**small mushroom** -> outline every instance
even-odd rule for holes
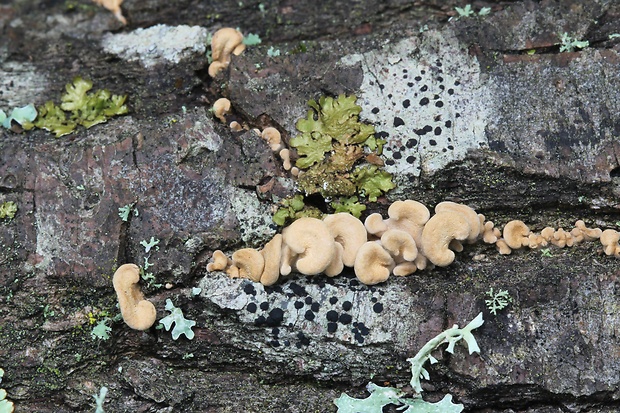
[[[269,145],[273,152],[277,152],[282,149],[281,136],[280,132],[276,128],[272,127],[267,127],[262,131],[261,136]]]
[[[288,275],[294,268],[301,273],[307,275],[314,275],[325,271],[337,255],[337,247],[327,225],[322,221],[316,218],[307,217],[303,217],[298,219],[282,230],[282,255],[280,269],[281,275]]]
[[[215,117],[219,119],[222,123],[226,123],[225,115],[230,114],[231,107],[231,103],[229,99],[225,98],[220,98],[214,102],[212,110]]]
[[[243,43],[243,36],[241,32],[232,28],[222,28],[214,33],[211,43],[212,56],[213,60],[208,69],[208,72],[211,77],[215,77],[219,71],[229,66],[231,54],[238,55],[242,53],[245,49],[245,45]]]
[[[422,234],[422,240],[421,244],[423,253],[432,264],[439,266],[446,266],[452,263],[455,258],[455,253],[448,248],[452,240],[464,240],[468,238],[471,232],[469,221],[463,214],[455,211],[444,211],[438,213],[431,217],[424,227]]]
[[[233,131],[238,132],[243,130],[243,126],[238,122],[237,121],[233,121],[229,124],[229,128]]]
[[[499,238],[496,242],[495,244],[500,254],[504,255],[508,255],[511,254],[512,250],[511,249],[503,238]]]
[[[620,232],[611,229],[603,230],[600,237],[600,241],[604,248],[605,254],[609,256],[614,255],[620,258],[620,247],[619,243],[620,239]]]
[[[466,205],[448,201],[444,201],[436,205],[435,210],[436,213],[443,212],[457,212],[463,214],[468,221],[470,228],[470,233],[466,241],[469,243],[473,243],[477,240],[482,228],[481,222],[479,217],[475,210]]]
[[[280,150],[279,155],[283,162],[283,167],[286,171],[291,170],[292,166],[290,159],[290,150],[285,148],[285,149]]]
[[[536,249],[540,247],[544,247],[547,246],[548,242],[547,241],[542,235],[534,233],[530,233],[528,237],[528,246],[532,249]]]
[[[154,306],[150,301],[146,300],[138,285],[140,268],[134,264],[122,264],[116,271],[113,277],[113,285],[116,292],[122,317],[125,322],[130,328],[141,331],[149,329],[154,323],[156,319],[156,310]]]
[[[379,237],[388,229],[386,222],[383,218],[380,213],[372,213],[366,217],[365,222],[364,220],[364,225],[369,235],[370,234]]]
[[[237,251],[232,254],[232,259],[233,265],[239,269],[239,277],[249,279],[255,282],[260,282],[262,273],[264,269],[265,263],[263,256],[257,250],[250,248],[245,248]]]
[[[211,272],[216,271],[225,271],[231,264],[232,266],[232,261],[228,259],[228,258],[221,250],[217,250],[213,252],[212,258],[212,262],[207,264],[207,271]]]
[[[576,239],[582,240],[589,241],[593,241],[599,239],[603,231],[599,228],[587,228],[583,220],[578,220],[575,224],[575,228],[570,232]]]
[[[282,234],[276,234],[272,240],[268,242],[260,252],[264,260],[264,268],[260,277],[261,284],[268,286],[273,285],[279,279],[280,273],[280,264],[282,249]]]
[[[574,241],[571,233],[566,231],[562,228],[558,228],[558,230],[554,232],[554,234],[550,241],[554,245],[563,248],[566,246],[570,247],[573,245]]]
[[[553,238],[555,231],[555,229],[551,227],[545,227],[541,232],[541,234],[540,234],[547,242],[551,242],[551,241]]]
[[[100,5],[111,11],[118,21],[120,21],[123,25],[127,25],[127,19],[122,15],[121,5],[123,2],[123,0],[93,0],[95,3]]]
[[[350,214],[346,213],[338,213],[334,214],[326,215],[323,219],[336,243],[341,244],[343,248],[342,263],[348,267],[353,267],[358,250],[367,240],[367,234],[365,226],[361,221]]]
[[[367,285],[372,285],[386,281],[395,265],[394,261],[388,252],[383,248],[379,242],[375,241],[369,241],[362,245],[359,250],[354,265],[355,274],[359,281]]]
[[[503,238],[508,246],[512,249],[518,249],[524,246],[528,246],[529,242],[528,237],[530,233],[530,229],[526,225],[526,224],[519,220],[514,220],[509,222],[504,226],[503,233]]]
[[[386,251],[391,255],[395,262],[395,266],[393,270],[393,274],[399,276],[405,276],[413,273],[418,269],[414,261],[418,255],[418,250],[412,236],[405,231],[392,229],[385,232],[381,237],[381,244]]]

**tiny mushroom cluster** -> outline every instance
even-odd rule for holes
[[[463,251],[463,243],[471,244],[481,240],[488,244],[495,244],[500,253],[505,255],[523,247],[538,248],[551,244],[561,248],[574,245],[584,241],[600,240],[606,254],[620,257],[620,232],[613,230],[602,230],[598,228],[587,228],[582,220],[577,221],[574,228],[569,231],[547,227],[538,234],[533,232],[521,221],[516,220],[508,222],[501,232],[494,224],[468,206],[448,201],[436,204],[434,216],[422,203],[413,200],[397,201],[389,206],[387,220],[377,213],[369,215],[363,222],[345,212],[327,215],[322,219],[303,217],[286,227],[259,251],[251,248],[242,249],[233,253],[230,259],[221,251],[215,251],[207,271],[225,271],[229,276],[245,278],[271,286],[282,276],[286,276],[294,271],[307,275],[325,274],[332,277],[341,273],[344,267],[352,267],[358,279],[365,284],[371,285],[386,281],[390,275],[405,276],[421,270],[448,266],[455,260],[455,252]]]

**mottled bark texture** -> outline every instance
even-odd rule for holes
[[[106,412],[334,412],[331,401],[343,391],[360,397],[368,380],[402,386],[410,381],[407,360],[428,340],[456,322],[462,326],[482,310],[487,322],[475,332],[482,354],[469,356],[462,347],[430,369],[429,400],[449,392],[471,412],[617,412],[620,378],[620,272],[618,259],[605,256],[597,242],[543,252],[522,250],[504,257],[485,244],[468,245],[451,266],[391,279],[374,287],[361,286],[349,272],[335,278],[294,276],[271,288],[206,272],[206,263],[214,250],[263,245],[277,231],[270,218],[275,200],[293,192],[294,182],[266,144],[251,132],[233,133],[207,111],[215,99],[226,95],[232,102],[235,119],[251,127],[276,126],[287,140],[295,134],[295,121],[307,113],[306,101],[324,95],[357,94],[363,116],[387,136],[386,167],[394,173],[399,187],[366,211],[385,213],[391,199],[416,199],[431,207],[443,200],[464,202],[500,225],[519,218],[538,231],[547,226],[570,228],[581,217],[591,226],[616,229],[619,222],[620,42],[608,35],[620,33],[620,6],[611,0],[476,2],[473,8],[492,7],[489,16],[447,20],[461,3],[437,1],[275,2],[125,0],[122,8],[130,24],[123,28],[110,13],[86,1],[16,1],[0,3],[0,109],[58,99],[65,85],[77,74],[93,80],[95,87],[129,95],[130,114],[58,139],[41,130],[19,133],[0,129],[0,202],[15,201],[19,209],[14,219],[0,221],[0,366],[6,373],[2,384],[19,412],[95,411],[93,395],[107,385]],[[184,54],[177,63],[165,58],[152,66],[104,51],[102,38],[159,24],[203,26],[209,32],[228,26],[259,34],[264,42],[232,60],[229,70],[210,80],[205,52]],[[155,278],[142,287],[163,318],[166,298],[197,323],[193,341],[156,328],[139,333],[114,320],[109,340],[93,339],[90,332],[98,321],[118,313],[111,279],[115,269],[126,261],[148,266]],[[515,302],[494,316],[484,307],[485,292],[491,287],[508,290]],[[591,42],[585,49],[559,54],[559,38],[564,33]],[[153,237],[161,242],[147,254],[140,242]],[[118,208],[134,204],[128,221],[120,220]],[[267,57],[269,46],[281,51],[280,57]]]

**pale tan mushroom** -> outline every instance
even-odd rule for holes
[[[413,273],[418,269],[414,261],[418,255],[418,250],[412,236],[407,232],[400,230],[391,229],[383,233],[381,237],[381,244],[386,251],[391,255],[395,262],[395,266],[392,272],[394,275],[401,276],[409,275]]]
[[[231,103],[229,99],[225,98],[220,98],[214,102],[212,110],[215,117],[219,119],[222,123],[226,123],[225,115],[229,114],[231,109]]]
[[[545,227],[541,232],[541,234],[540,234],[547,242],[551,242],[551,241],[553,238],[555,231],[555,229],[551,227]]]
[[[620,258],[620,247],[619,243],[620,239],[620,232],[611,229],[603,230],[599,240],[604,248],[605,254],[609,256],[614,255]]]
[[[222,28],[213,35],[211,43],[212,57],[213,61],[208,68],[208,72],[211,77],[215,77],[219,71],[229,66],[231,54],[238,55],[242,53],[245,49],[245,45],[243,43],[243,36],[241,32],[232,28]]]
[[[290,160],[290,150],[285,148],[285,149],[280,150],[279,155],[283,162],[283,167],[286,171],[291,170],[292,166],[292,164]]]
[[[575,224],[575,228],[571,232],[576,242],[587,241],[593,241],[599,239],[603,231],[599,228],[587,228],[583,220],[578,220]]]
[[[212,262],[207,264],[207,271],[211,272],[216,271],[225,271],[231,264],[232,266],[232,261],[220,250],[215,250],[212,255]]]
[[[470,233],[466,240],[469,243],[473,243],[477,240],[482,228],[481,222],[479,217],[475,210],[466,205],[448,201],[444,201],[436,205],[435,210],[436,213],[445,212],[455,212],[463,214],[468,221],[470,228]]]
[[[508,255],[511,254],[512,250],[511,249],[503,238],[499,238],[496,242],[495,244],[500,254],[504,255]]]
[[[237,121],[233,121],[229,124],[229,128],[233,131],[238,132],[243,130],[244,129],[242,125],[238,122]]]
[[[264,268],[260,278],[261,284],[268,286],[273,285],[279,279],[280,273],[280,263],[282,252],[282,234],[276,234],[264,247],[260,252],[264,260]]]
[[[353,267],[358,250],[367,240],[367,234],[365,226],[361,221],[350,214],[346,213],[337,213],[324,216],[323,221],[327,226],[335,241],[343,246],[343,250],[342,261],[345,266],[349,267]]]
[[[422,234],[422,240],[421,244],[423,253],[430,262],[438,266],[446,266],[452,263],[455,258],[455,253],[448,248],[452,240],[464,240],[468,238],[471,232],[469,221],[464,214],[453,211],[443,211],[432,216],[424,227]]]
[[[259,283],[264,269],[265,263],[264,259],[260,252],[251,248],[245,248],[234,252],[231,258],[234,266],[238,268],[238,276],[241,278],[246,278]]]
[[[567,245],[569,247],[573,245],[573,238],[570,232],[563,230],[563,228],[558,228],[558,230],[554,232],[554,234],[550,242],[554,245],[563,248]]]
[[[526,224],[519,220],[514,220],[509,222],[504,226],[503,233],[503,238],[508,246],[512,249],[518,249],[524,246],[529,246],[529,239],[530,229],[526,225]]]
[[[544,247],[548,245],[548,241],[541,235],[533,232],[529,234],[528,239],[528,246],[532,249],[536,249],[540,247]]]
[[[149,329],[154,323],[156,319],[156,310],[154,306],[150,301],[146,300],[138,285],[140,278],[140,270],[138,266],[134,264],[122,264],[116,271],[113,277],[113,285],[116,292],[122,317],[124,321],[130,328],[141,331]]]
[[[123,25],[127,25],[127,19],[123,16],[121,8],[121,4],[123,3],[123,0],[92,0],[97,4],[102,6],[111,11],[118,21],[119,20]]]
[[[290,274],[293,268],[305,275],[313,275],[318,274],[326,270],[337,256],[338,250],[327,225],[322,221],[318,219],[309,217],[303,217],[298,219],[282,230],[282,255],[280,269],[281,275],[286,275]]]
[[[372,285],[383,282],[387,280],[395,265],[394,261],[388,252],[383,248],[379,242],[375,241],[369,241],[362,245],[359,250],[355,261],[354,268],[355,273],[359,281],[367,285]]]
[[[261,137],[268,143],[270,147],[273,152],[277,152],[282,149],[282,145],[281,136],[280,132],[274,127],[266,127],[261,133]]]

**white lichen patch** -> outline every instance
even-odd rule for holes
[[[374,51],[344,57],[341,63],[350,65],[361,63],[364,75],[357,103],[362,106],[362,117],[375,125],[378,132],[388,142],[384,149],[386,160],[386,170],[395,174],[398,180],[424,173],[431,174],[445,167],[449,162],[464,158],[468,151],[488,146],[485,131],[487,115],[488,92],[481,84],[481,73],[478,61],[468,53],[465,46],[459,43],[450,30],[424,32],[418,37],[409,38]]]
[[[147,68],[160,63],[172,63],[177,64],[182,60],[197,54],[205,54],[207,45],[208,32],[204,27],[183,25],[177,26],[169,26],[160,24],[146,29],[137,29],[129,33],[107,34],[102,38],[102,46],[105,52],[116,55],[128,61],[139,61]]]
[[[41,95],[43,95],[48,86],[48,81],[44,74],[40,73],[35,66],[25,62],[5,62],[8,53],[6,48],[0,47],[0,108],[9,114],[14,107],[21,107],[30,103],[34,103],[39,101]]]
[[[222,308],[237,311],[239,321],[265,330],[264,338],[266,346],[278,351],[288,348],[297,349],[329,343],[338,343],[345,346],[353,345],[360,346],[390,343],[392,347],[405,349],[412,339],[411,334],[415,334],[415,323],[421,322],[415,317],[411,317],[410,310],[407,306],[393,304],[406,302],[411,299],[401,288],[362,285],[356,279],[344,276],[329,280],[323,275],[307,278],[290,278],[270,287],[243,279],[230,279],[221,273],[212,273],[203,278],[199,284],[202,291],[200,295]]]
[[[270,205],[260,202],[254,192],[250,192],[236,187],[230,187],[228,194],[232,210],[240,223],[241,237],[246,245],[263,245],[271,239],[275,234],[275,227],[272,220],[272,213]]]

